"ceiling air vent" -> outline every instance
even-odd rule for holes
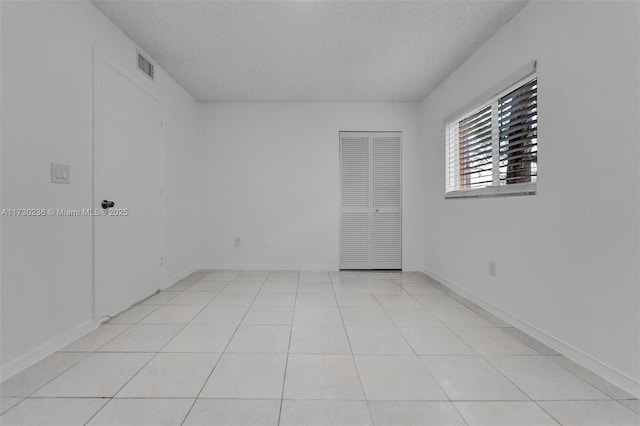
[[[155,81],[154,76],[154,65],[148,57],[144,55],[141,51],[137,49],[136,51],[137,55],[137,68],[149,78],[153,81]]]

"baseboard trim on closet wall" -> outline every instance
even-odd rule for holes
[[[415,272],[424,273],[421,267],[409,266],[403,266],[401,272],[407,272],[405,273]]]
[[[165,289],[193,273],[201,269],[204,269],[197,265],[186,269],[170,278],[166,279],[162,289]]]
[[[8,362],[0,367],[0,381],[3,381],[40,361],[53,353],[62,349],[76,340],[84,336],[97,328],[100,324],[91,320],[85,322],[31,350],[19,357]]]
[[[322,271],[334,271],[338,270],[338,265],[328,265],[326,264],[310,265],[274,264],[263,264],[259,265],[253,264],[230,264],[226,265],[216,264],[205,264],[200,265],[200,269],[211,270],[267,270],[271,271],[286,270]]]
[[[543,343],[580,365],[626,391],[630,393],[636,397],[640,397],[640,382],[637,381],[616,369],[596,359],[565,342],[548,334],[532,325],[518,318],[496,306],[486,301],[482,298],[450,282],[437,274],[422,267],[420,271],[429,278],[439,283],[472,302],[509,324]]]

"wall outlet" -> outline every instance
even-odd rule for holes
[[[496,277],[496,262],[494,261],[489,261],[489,275],[493,277]]]
[[[234,247],[236,247],[236,248],[241,246],[241,242],[240,238],[236,237],[234,240]]]

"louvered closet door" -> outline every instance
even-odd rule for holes
[[[341,201],[340,224],[340,269],[401,269],[401,169],[401,134],[394,132],[340,132],[341,158]]]
[[[370,269],[370,174],[369,155],[370,137],[369,133],[343,132],[340,137],[341,149],[341,202],[340,225],[340,269]]]
[[[400,211],[401,203],[401,142],[400,133],[372,133],[371,140],[371,201],[372,205],[371,222],[371,269],[401,269],[401,215]]]

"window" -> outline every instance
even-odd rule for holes
[[[529,71],[528,75],[477,106],[447,122],[446,129],[446,198],[510,195],[528,195],[536,193],[537,171],[537,76]]]

